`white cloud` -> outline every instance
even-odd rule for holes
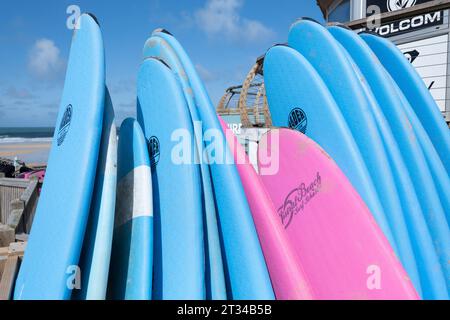
[[[195,15],[196,21],[200,28],[210,36],[219,35],[221,34],[232,40],[243,40],[253,42],[273,36],[274,32],[259,21],[248,19],[241,16],[239,12],[243,4],[243,0],[207,0],[207,1],[204,7],[196,11]]]
[[[56,75],[63,69],[64,63],[60,55],[60,51],[53,41],[48,39],[43,38],[36,41],[32,48],[30,52],[28,65],[30,70],[32,74],[40,78],[50,78]]]

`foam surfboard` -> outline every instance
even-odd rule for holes
[[[428,130],[424,127],[425,123],[418,118],[419,113],[422,116],[427,117],[427,115],[422,113],[421,109],[416,110],[413,103],[409,102],[407,99],[405,104],[409,114],[413,117],[420,120],[413,128],[423,150],[430,170],[443,208],[446,214],[447,221],[450,221],[450,177],[448,173],[450,171],[445,166],[445,159],[438,155],[443,153],[437,149],[438,145],[435,145],[430,135],[436,132],[436,126],[434,129]],[[369,38],[368,42],[366,41],[370,46],[372,34],[368,34],[362,33],[361,36],[364,39]],[[408,82],[410,78],[404,78],[401,82]],[[399,89],[401,91],[400,95],[405,96],[403,91]],[[391,80],[395,83],[397,89],[398,87],[394,80]],[[448,135],[450,136],[450,131],[448,131]],[[435,112],[431,112],[433,115]],[[436,104],[434,107],[437,108]],[[442,116],[441,119],[443,121]]]
[[[404,119],[408,119],[395,89],[395,85],[370,48],[359,36],[352,31],[339,27],[328,28],[332,34],[346,49],[360,69],[378,102],[380,110],[373,110],[378,122],[389,122],[383,126],[391,128],[396,141],[388,143],[394,137],[384,135],[383,139],[389,150],[394,174],[405,211],[406,217],[420,276],[424,299],[448,299],[447,289],[444,274],[438,267],[439,259],[434,247],[432,238],[429,233],[426,220],[423,212],[442,212],[433,181],[425,159],[410,122]]]
[[[205,243],[205,270],[206,298],[214,300],[224,300],[227,298],[224,272],[220,241],[214,197],[210,172],[206,162],[202,161],[204,146],[202,134],[202,128],[193,92],[182,66],[181,62],[171,49],[165,40],[159,37],[151,37],[146,41],[143,52],[144,58],[155,57],[167,62],[182,87],[184,96],[186,100],[192,120],[194,124],[195,142],[194,148],[195,148],[196,163],[200,163],[201,176],[202,182],[202,196],[204,215]],[[166,32],[162,30],[159,32]]]
[[[194,161],[194,150],[195,139],[192,122],[181,87],[169,67],[158,59],[148,58],[142,63],[138,76],[138,106],[137,110],[138,120],[142,127],[149,146],[149,152],[152,163],[152,170],[155,216],[155,260],[153,293],[155,299],[171,300],[186,299],[205,299],[205,276],[201,187],[200,168]]]
[[[109,275],[108,298],[115,300],[150,300],[152,296],[153,255],[154,233],[153,204],[150,161],[147,148],[147,144],[141,128],[135,119],[129,118],[124,120],[120,128],[119,135],[117,179],[117,193],[111,263],[111,267]]]
[[[449,221],[442,211],[437,210],[436,212],[430,211],[425,215],[430,233],[433,239],[434,245],[446,277],[447,291],[450,292],[450,266],[447,261],[450,261],[450,244]],[[439,157],[431,142],[431,141],[422,125],[403,94],[397,86],[396,89],[401,101],[409,120],[410,120],[422,149],[427,156],[427,161],[429,166],[431,162],[435,165],[439,163]],[[446,213],[448,217],[448,212],[446,212]]]
[[[264,77],[267,97],[273,123],[276,126],[293,128],[307,135],[322,146],[335,160],[358,191],[370,209],[375,218],[389,240],[395,246],[392,234],[372,180],[359,150],[348,126],[331,94],[320,77],[308,61],[299,53],[293,49],[285,46],[274,46],[267,52],[264,61]]]
[[[225,265],[227,292],[228,298],[237,300],[248,299],[273,299],[274,295],[269,276],[245,194],[236,166],[228,161],[233,159],[227,144],[214,108],[204,87],[192,63],[183,48],[173,36],[165,32],[157,32],[152,35],[165,39],[172,52],[177,56],[183,67],[178,73],[185,76],[188,80],[193,93],[205,135],[212,138],[205,141],[206,149],[215,149],[224,146],[215,156],[209,155],[208,159],[215,195],[222,248],[222,257]]]
[[[117,134],[114,111],[108,90],[106,90],[105,105],[101,142],[95,183],[93,197],[90,210],[90,214],[85,236],[80,262],[81,278],[81,290],[75,291],[77,299],[96,300],[104,300],[106,297],[114,223],[114,218],[116,199],[117,171]]]
[[[420,76],[415,69],[404,56],[400,50],[391,42],[378,36],[367,34],[362,34],[361,37],[371,48],[386,69],[390,74],[402,91],[427,132],[447,170],[447,174],[450,175],[450,132],[441,114],[437,105]]]
[[[382,200],[382,204],[385,210],[387,219],[393,235],[399,257],[419,293],[421,292],[418,272],[406,224],[402,207],[383,141],[372,112],[372,105],[376,103],[371,94],[370,89],[362,85],[366,81],[358,71],[356,66],[344,49],[323,26],[316,22],[302,19],[296,22],[291,28],[289,35],[289,45],[304,55],[323,79],[338,105],[349,127],[368,168],[379,196]]]
[[[23,262],[16,282],[14,295],[14,299],[69,299],[73,290],[77,285],[79,270],[78,265],[93,191],[101,136],[105,93],[105,73],[103,44],[99,25],[94,17],[84,13],[78,20],[80,28],[74,32],[66,74],[66,78],[47,168],[46,175]]]
[[[243,148],[234,134],[227,126],[220,116],[218,116],[227,139],[228,144],[234,156],[234,160],[238,169],[250,207],[269,272],[274,292],[277,300],[310,300],[314,298],[313,293],[313,289],[309,287],[307,279],[301,266],[301,261],[290,244],[284,229],[277,216],[277,212],[261,180],[247,156]],[[270,171],[273,172],[277,171],[276,161]]]
[[[397,257],[363,201],[342,172],[326,153],[313,141],[297,131],[286,129],[274,129],[263,136],[258,146],[258,159],[264,158],[268,154],[279,154],[279,171],[273,175],[260,175],[262,180],[277,210],[277,218],[282,225],[291,244],[300,258],[303,268],[316,299],[418,299],[417,293]],[[258,161],[260,170],[264,170],[265,162]]]

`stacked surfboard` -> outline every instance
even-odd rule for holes
[[[448,299],[450,272],[450,237],[448,221],[450,209],[450,135],[432,99],[418,76],[394,45],[374,35],[359,35],[340,27],[326,28],[311,20],[299,20],[291,27],[288,45],[273,46],[265,55],[264,75],[268,101],[274,125],[262,137],[258,145],[256,171],[234,135],[216,113],[203,84],[187,54],[172,34],[162,29],[155,30],[144,46],[143,59],[137,78],[137,119],[125,119],[117,135],[113,106],[105,81],[104,53],[99,25],[95,17],[85,14],[80,17],[73,39],[65,86],[46,176],[24,260],[15,287],[15,299],[183,299],[192,300],[215,299]]]
[[[448,220],[450,197],[449,175],[450,133],[440,112],[427,89],[415,71],[394,44],[373,34],[357,34],[347,28],[336,26],[327,28],[310,19],[301,19],[291,26],[288,44],[273,47],[265,54],[264,75],[268,101],[274,125],[299,131],[318,143],[337,164],[364,202],[398,258],[417,294],[424,299],[448,299],[449,281],[450,234]],[[298,166],[298,171],[304,173],[311,169],[310,179],[296,182],[306,183],[306,192],[296,191],[302,200],[307,199],[308,204],[292,208],[292,203],[298,205],[292,194],[279,195],[280,190],[275,190],[272,196],[282,220],[288,219],[287,234],[293,221],[299,220],[298,233],[303,226],[306,240],[308,227],[320,222],[319,211],[314,213],[315,219],[308,216],[310,210],[326,192],[316,191],[311,201],[308,186],[316,187],[318,178],[314,181],[314,165]],[[354,233],[362,228],[355,219],[351,218],[350,209],[336,206],[327,210],[331,228],[336,228],[337,224],[330,221],[345,212],[339,220],[343,223],[348,217]],[[275,184],[276,176],[261,177],[269,191]],[[283,129],[280,133],[280,169],[283,167]],[[333,246],[340,242],[344,243],[352,236],[344,234]],[[324,228],[315,236],[316,241],[322,242]],[[325,286],[324,297],[330,297],[332,290]],[[301,263],[306,267],[310,256],[301,258]],[[306,277],[314,281],[315,275],[306,271]],[[327,267],[338,267],[337,259]],[[366,254],[375,252],[364,245]],[[312,288],[317,290],[320,286],[313,283]],[[304,247],[300,254],[307,255]],[[287,183],[288,178],[277,181]],[[346,266],[345,271],[351,270],[351,266]],[[294,181],[291,190],[296,190]],[[293,219],[289,210],[294,210]],[[309,239],[308,247],[314,241]]]

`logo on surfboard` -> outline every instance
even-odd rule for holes
[[[387,0],[387,7],[390,12],[396,11],[404,9],[409,8],[415,5],[417,0]]]
[[[159,162],[160,154],[160,144],[158,138],[155,136],[153,136],[148,139],[148,148],[150,160],[150,164],[152,168],[156,167],[157,163]]]
[[[73,108],[71,104],[69,104],[66,108],[66,109],[63,115],[61,122],[59,126],[57,140],[57,145],[60,146],[62,145],[66,137],[69,130],[73,112]]]
[[[306,133],[307,125],[307,120],[306,113],[300,108],[295,108],[289,113],[288,125],[290,128],[301,132],[304,134]]]
[[[303,211],[305,207],[319,192],[322,186],[322,179],[320,173],[318,172],[315,179],[310,184],[301,183],[300,186],[291,191],[287,196],[282,206],[278,210],[278,214],[285,229],[287,229],[296,215]]]

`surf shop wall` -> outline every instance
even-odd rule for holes
[[[356,31],[369,30],[389,39],[395,43],[414,66],[429,89],[447,122],[450,123],[450,91],[449,20],[450,0],[317,0],[319,5],[328,23],[342,23]]]

